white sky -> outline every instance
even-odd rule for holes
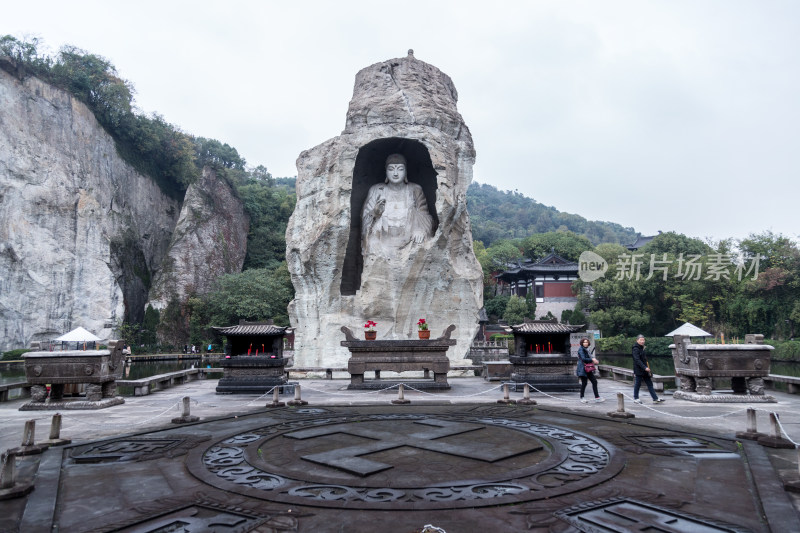
[[[459,109],[473,135],[477,156],[474,180],[506,190],[516,190],[544,204],[594,220],[609,220],[651,235],[660,230],[718,239],[771,230],[797,239],[800,166],[800,1],[683,0],[419,1],[203,1],[141,0],[137,2],[41,0],[7,3],[0,15],[0,34],[40,38],[51,53],[67,43],[107,58],[136,89],[135,103],[142,112],[156,112],[187,133],[216,139],[235,147],[251,167],[263,163],[275,177],[296,175],[295,161],[300,152],[338,135],[343,129],[356,71],[373,63],[407,55],[407,50],[451,76],[459,93]]]

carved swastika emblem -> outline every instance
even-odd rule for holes
[[[409,447],[492,463],[504,459],[542,449],[542,444],[531,443],[521,449],[517,446],[511,446],[507,443],[501,443],[491,446],[472,444],[468,442],[452,443],[442,439],[471,432],[482,431],[489,431],[485,426],[474,424],[433,419],[425,419],[414,422],[421,427],[417,431],[407,434],[398,433],[350,424],[339,424],[314,428],[287,433],[285,437],[301,440],[321,437],[342,433],[369,439],[369,442],[308,455],[303,455],[302,459],[315,463],[336,468],[360,476],[366,476],[392,468],[391,465],[363,457],[373,453],[404,447]]]

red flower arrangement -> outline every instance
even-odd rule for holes
[[[370,320],[368,320],[366,324],[365,323],[364,328],[366,328],[366,331],[370,331],[371,332],[376,330],[374,329],[377,325],[378,324]]]
[[[421,317],[417,323],[419,331],[423,331],[428,330],[428,324],[427,324],[425,319]]]

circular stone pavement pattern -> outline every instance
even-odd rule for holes
[[[250,497],[299,505],[362,509],[444,509],[501,505],[549,498],[596,485],[616,475],[624,464],[612,446],[599,439],[573,430],[527,421],[462,414],[366,414],[358,417],[330,416],[283,422],[235,434],[193,451],[187,461],[188,469],[197,477],[210,485]]]

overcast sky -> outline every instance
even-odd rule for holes
[[[417,58],[434,65],[452,77],[459,93],[459,109],[472,133],[477,153],[474,180],[506,190],[516,190],[544,204],[594,220],[613,221],[647,234],[670,230],[701,238],[740,238],[767,230],[798,238],[800,224],[800,2],[763,0],[575,1],[334,1],[142,1],[135,2],[43,0],[7,3],[0,14],[0,34],[40,38],[51,53],[67,43],[107,58],[136,89],[135,103],[141,112],[157,114],[189,134],[213,138],[234,146],[252,167],[262,163],[275,176],[295,176],[298,154],[342,132],[356,72],[373,63],[404,56],[411,47]]]

